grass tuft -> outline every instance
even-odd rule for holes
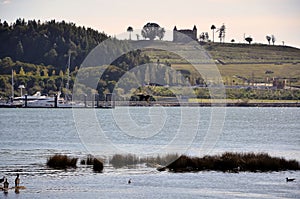
[[[102,172],[104,167],[102,161],[96,158],[93,158],[93,171],[96,172]]]
[[[47,166],[52,168],[59,169],[65,169],[69,167],[74,168],[76,168],[76,165],[78,158],[70,158],[65,155],[56,154],[56,155],[50,157],[47,161]]]

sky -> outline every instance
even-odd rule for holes
[[[213,24],[218,28],[224,23],[226,27],[226,36],[225,41],[230,42],[233,38],[236,43],[245,43],[244,36],[251,36],[254,43],[267,43],[266,35],[274,35],[276,39],[276,44],[281,45],[283,44],[300,48],[300,0],[251,0],[247,1],[243,0],[186,0],[182,1],[176,0],[149,0],[147,1],[135,0],[31,0],[0,0],[0,17],[1,21],[13,22],[18,18],[25,18],[25,20],[39,19],[42,21],[48,21],[53,19],[60,21],[72,22],[78,25],[92,28],[118,38],[128,38],[127,27],[132,26],[135,31],[132,34],[132,39],[136,39],[136,34],[140,34],[140,29],[148,22],[154,22],[168,30],[164,39],[171,41],[172,37],[170,33],[176,24],[177,29],[192,29],[195,24],[198,30],[198,35],[202,32],[208,32],[211,40],[212,38],[212,32],[210,28]],[[215,42],[219,39],[215,37]]]

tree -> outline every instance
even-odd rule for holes
[[[24,76],[26,74],[23,68],[24,67],[21,67],[19,73],[20,76]]]
[[[270,46],[271,37],[268,35],[266,37],[266,38]]]
[[[129,40],[131,40],[131,32],[133,32],[133,29],[130,25],[127,29],[127,32],[129,32]]]
[[[157,37],[159,37],[161,40],[163,37],[165,32],[164,28],[161,28],[158,24],[154,23],[150,23],[150,22],[145,25],[144,26],[141,32],[142,35],[145,39],[150,38],[148,39],[153,40]]]
[[[158,31],[157,35],[160,41],[161,40],[163,39],[165,33],[165,29],[164,28],[160,28]]]
[[[213,26],[212,24],[211,29],[213,33],[213,43],[214,41],[214,31],[216,28],[214,24]]]
[[[209,37],[208,32],[202,32],[199,37],[200,39],[200,41],[208,41]]]
[[[275,36],[273,35],[272,34],[271,39],[273,44],[273,46],[276,40]]]
[[[219,32],[220,44],[223,40],[223,44],[225,40],[225,30],[226,28],[224,24],[215,32]]]
[[[253,40],[251,36],[249,36],[244,39],[247,41],[250,45]]]

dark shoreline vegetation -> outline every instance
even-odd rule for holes
[[[77,162],[78,158],[73,158],[69,157],[66,155],[58,154],[56,154],[48,158],[46,165],[51,168],[58,169],[78,168],[77,167]],[[99,160],[99,159],[92,156],[93,155],[88,155],[86,159],[82,159],[80,162],[81,165],[93,165],[93,171],[96,172],[102,172],[104,167],[103,164],[103,160]]]
[[[164,156],[150,157],[141,158],[135,155],[129,154],[125,155],[117,154],[111,157],[107,166],[112,166],[116,169],[125,167],[130,168],[135,168],[139,165],[144,165],[148,167],[155,167],[158,171],[181,172],[215,171],[226,172],[266,172],[292,170],[300,170],[300,163],[295,160],[287,160],[281,157],[273,157],[266,153],[255,153],[251,152],[247,153],[242,153],[226,152],[220,155],[216,155],[200,157],[192,157],[184,155],[179,156],[178,154],[168,154]],[[48,159],[47,164],[50,168],[59,169],[76,168],[77,158],[70,158],[65,155],[56,154]],[[93,165],[93,172],[103,172],[105,160],[88,155],[87,159],[82,159],[80,163],[83,165]]]
[[[65,155],[56,154],[48,158],[47,162],[47,166],[56,169],[61,169],[74,168],[78,167],[76,165],[78,158],[71,158],[66,155]]]

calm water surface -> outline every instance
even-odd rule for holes
[[[56,153],[62,153],[81,158],[92,152],[93,148],[88,145],[89,141],[80,139],[83,135],[77,132],[72,109],[0,109],[0,176],[6,175],[12,187],[16,173],[21,173],[21,185],[27,187],[18,194],[10,189],[8,194],[0,193],[0,198],[126,198],[257,198],[300,198],[300,172],[290,171],[263,173],[253,173],[243,172],[239,174],[215,172],[179,173],[158,172],[153,168],[148,168],[142,165],[133,169],[124,168],[116,170],[107,164],[103,173],[93,173],[91,167],[79,165],[77,169],[64,171],[48,169],[45,165],[47,158]],[[211,141],[214,147],[208,153],[217,154],[226,151],[249,152],[266,152],[272,155],[300,161],[300,108],[239,108],[226,108],[226,114],[224,124],[220,134]],[[111,110],[101,109],[94,111],[98,122],[110,143],[102,143],[97,149],[97,155],[109,156],[106,145],[111,144],[125,152],[151,152],[151,150],[163,150],[165,146],[171,144],[175,152],[185,150],[187,154],[194,155],[201,154],[204,139],[210,126],[210,108],[201,108],[198,129],[191,143],[186,144],[188,140],[183,138],[181,142],[171,143],[181,125],[182,109],[189,112],[191,117],[198,112],[194,112],[192,108],[164,108],[163,127],[159,129],[151,129],[154,133],[145,138],[140,138],[134,128],[130,129],[130,134],[125,134],[121,124],[130,116],[141,129],[147,129],[153,115],[159,115],[155,108],[133,107],[122,117],[115,121]],[[286,176],[296,178],[295,182],[285,183]],[[189,132],[188,126],[193,124],[186,123],[187,127],[182,130],[185,134]],[[116,113],[120,114],[124,113],[123,108],[117,108]],[[127,182],[131,178],[132,182],[129,186]]]

